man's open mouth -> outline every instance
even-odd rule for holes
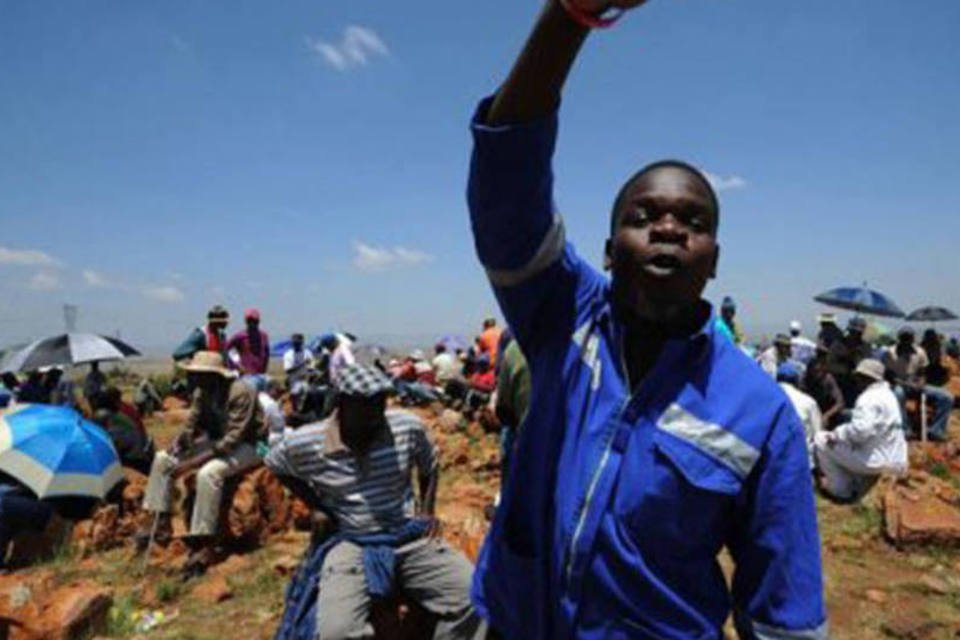
[[[682,262],[676,255],[668,254],[659,254],[649,259],[645,265],[645,270],[652,275],[664,277],[672,275],[682,268]]]

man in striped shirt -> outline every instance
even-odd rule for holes
[[[313,497],[312,502],[331,515],[343,540],[329,550],[323,562],[317,606],[317,631],[320,639],[373,637],[373,629],[368,621],[373,587],[370,583],[368,551],[373,544],[383,547],[383,535],[410,529],[411,469],[418,469],[420,503],[418,515],[433,518],[438,469],[436,451],[419,419],[408,412],[386,409],[387,394],[393,389],[390,380],[375,368],[351,364],[340,371],[338,409],[329,419],[288,432],[274,445],[264,461],[295,492]],[[469,592],[473,566],[439,537],[422,535],[412,540],[397,538],[392,566],[406,594],[439,617],[435,638],[482,638],[483,626],[470,603]]]

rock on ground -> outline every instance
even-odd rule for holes
[[[886,488],[882,498],[886,536],[897,545],[920,544],[960,544],[960,495],[947,483],[923,471],[916,470],[910,472],[908,476],[893,483]]]
[[[111,591],[87,580],[77,581],[55,587],[52,571],[46,570],[28,573],[16,573],[0,576],[0,637],[7,637],[11,640],[74,640],[105,632],[107,617],[113,601]]]

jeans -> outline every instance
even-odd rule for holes
[[[900,402],[904,425],[908,424],[907,415],[905,409],[905,402],[908,397],[919,397],[921,393],[927,397],[927,402],[933,406],[934,416],[928,427],[928,438],[935,440],[944,440],[946,436],[946,429],[954,402],[953,396],[942,388],[930,385],[926,385],[918,390],[909,390],[901,385],[894,386],[894,392]]]

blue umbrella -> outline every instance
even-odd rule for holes
[[[863,286],[859,287],[841,287],[833,289],[819,295],[815,296],[814,300],[823,304],[834,307],[853,311],[857,313],[889,317],[903,317],[905,314],[890,298],[881,293]]]
[[[82,496],[102,499],[123,477],[119,457],[107,433],[72,409],[59,406],[22,404],[0,414],[0,470],[10,475],[36,493],[39,498],[66,496]]]
[[[292,340],[288,339],[277,342],[271,343],[270,356],[273,357],[282,357],[292,346]]]
[[[465,351],[471,346],[471,342],[467,340],[467,338],[462,335],[456,334],[449,334],[440,338],[437,342],[439,344],[443,344],[448,352],[454,352],[459,349]]]
[[[935,306],[927,306],[915,310],[906,317],[906,321],[931,322],[937,322],[955,320],[958,318],[953,312],[943,307]]]

